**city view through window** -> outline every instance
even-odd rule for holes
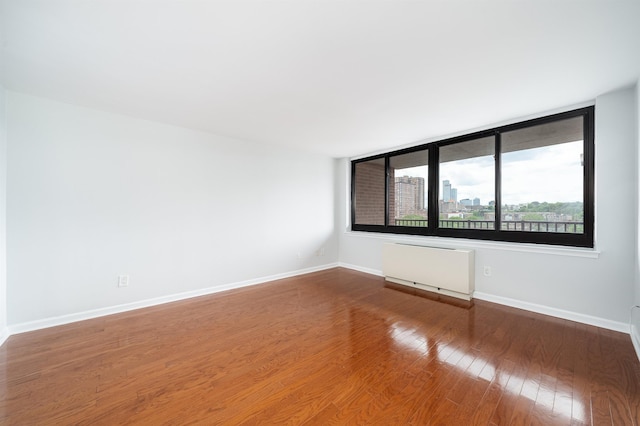
[[[351,230],[358,231],[559,245],[578,247],[594,247],[594,106],[578,109],[494,128],[351,161]]]
[[[583,146],[581,117],[504,133],[502,137],[501,169],[501,195],[500,230],[565,233],[582,233],[584,229],[583,182]],[[495,190],[495,141],[493,136],[440,147],[439,155],[438,210],[440,228],[494,230],[496,221]],[[428,227],[428,165],[426,150],[412,153],[391,157],[390,166],[393,190],[390,194],[389,206],[396,226]]]

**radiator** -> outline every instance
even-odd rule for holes
[[[383,248],[383,273],[388,281],[463,299],[471,300],[474,289],[474,250],[437,248],[403,244],[386,243]]]

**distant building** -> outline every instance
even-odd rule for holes
[[[460,204],[466,207],[472,206],[473,205],[473,201],[470,199],[466,198],[459,201]]]
[[[480,199],[476,197],[476,198],[473,199],[473,204],[474,206],[478,206],[482,205],[480,203]]]
[[[453,188],[449,180],[443,180],[442,197],[441,201],[448,202],[452,202],[457,205],[457,188]]]
[[[444,213],[453,212],[457,211],[457,203],[456,203],[452,201],[447,201],[447,202],[440,200],[439,203],[439,212]]]
[[[402,218],[409,215],[424,215],[425,205],[425,185],[424,178],[404,176],[395,178],[395,212],[396,218]]]
[[[449,202],[451,199],[451,185],[449,180],[444,180],[443,183],[443,196],[442,200],[445,202]]]

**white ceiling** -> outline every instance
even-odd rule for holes
[[[368,153],[588,101],[605,92],[634,84],[640,76],[640,1],[503,0],[433,1],[294,0],[290,1],[19,0],[1,2],[2,83],[6,89],[257,142],[281,144],[337,157]]]

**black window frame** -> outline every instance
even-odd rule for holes
[[[372,156],[351,161],[351,230],[369,232],[483,240],[522,243],[531,243],[590,248],[594,248],[595,200],[594,194],[595,152],[595,106],[589,106],[577,109],[480,131]],[[583,206],[584,210],[583,233],[568,233],[536,231],[517,231],[500,229],[501,213],[501,135],[506,132],[576,117],[583,117]],[[440,228],[438,203],[439,199],[439,147],[492,136],[495,138],[495,216],[494,229],[474,229]],[[428,227],[397,226],[389,223],[389,180],[391,175],[389,167],[390,157],[428,149],[428,181],[425,185],[428,189]],[[385,225],[355,224],[356,204],[356,164],[381,158],[385,159],[384,206]]]

